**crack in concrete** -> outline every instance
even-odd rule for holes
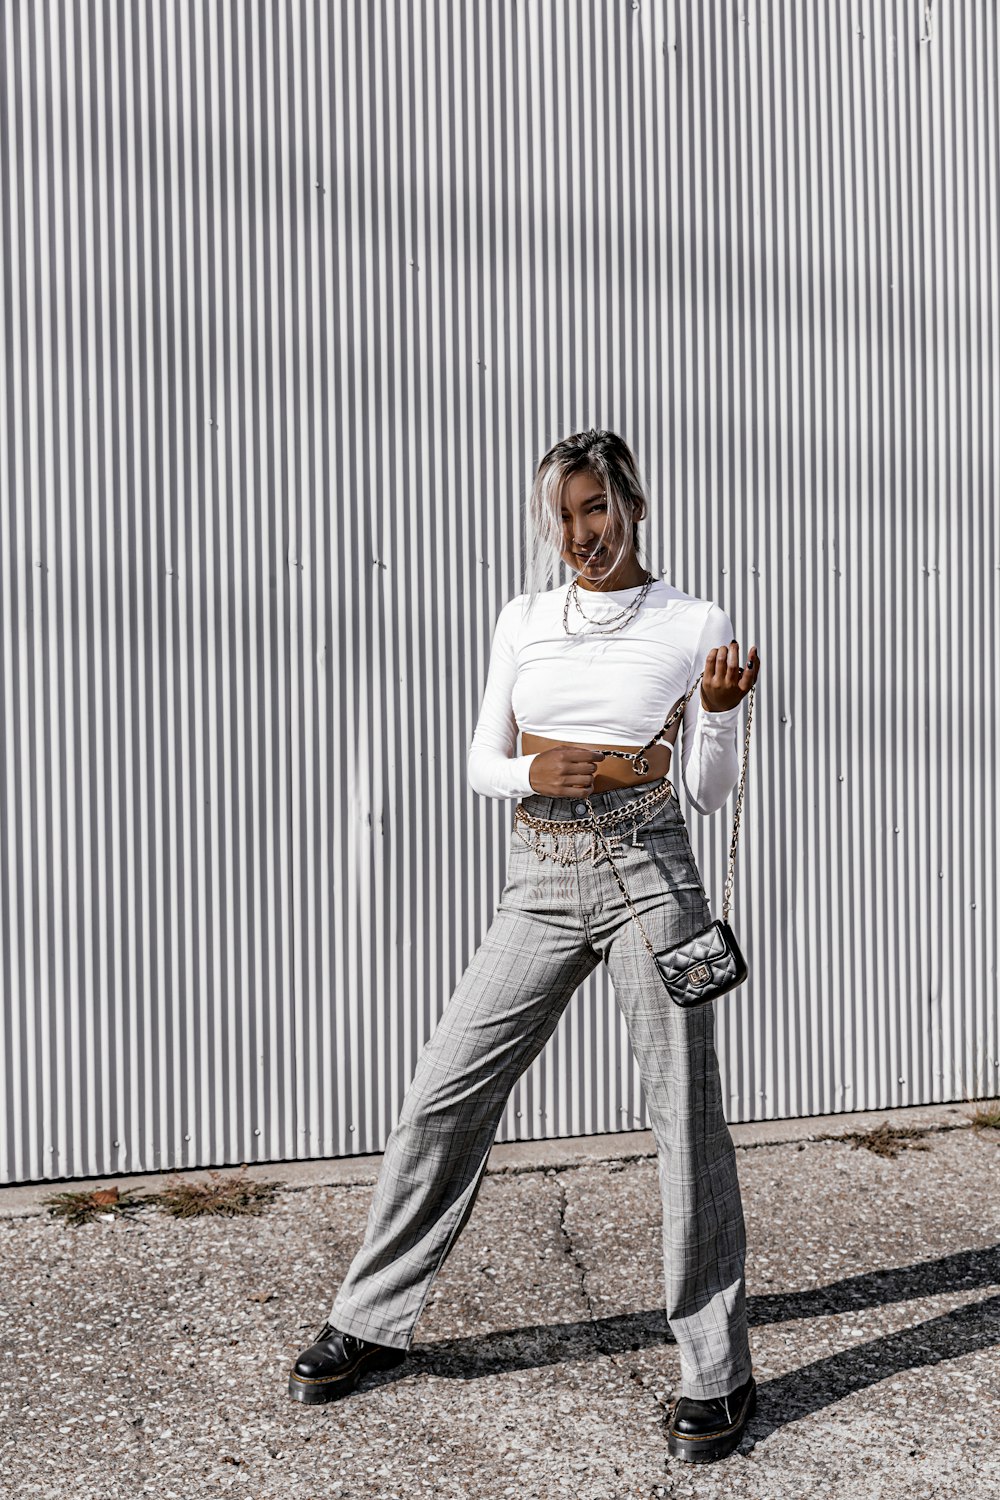
[[[653,1149],[606,1156],[591,1156],[569,1161],[541,1161],[507,1165],[487,1163],[486,1176],[539,1173],[558,1175],[564,1172],[599,1166],[621,1167],[647,1161],[656,1162],[657,1152]],[[8,1208],[4,1204],[4,1189],[8,1194],[47,1193],[62,1182],[81,1191],[108,1185],[106,1178],[69,1179],[55,1178],[37,1182],[0,1184],[0,1222],[11,1219],[53,1219],[49,1209],[29,1201]],[[278,1194],[289,1194],[320,1189],[371,1189],[378,1181],[380,1153],[375,1153],[376,1163],[367,1167],[350,1167],[350,1175],[326,1180],[299,1182],[271,1178]],[[843,1133],[811,1133],[748,1141],[734,1140],[736,1152],[779,1147],[802,1147],[842,1140],[850,1146],[852,1133],[845,1128]],[[970,1118],[959,1121],[931,1122],[919,1127],[927,1136],[966,1130],[976,1133]],[[155,1181],[144,1174],[111,1174],[118,1190],[155,1188]],[[279,1162],[258,1163],[259,1170],[274,1171],[286,1166],[294,1170],[305,1163]],[[136,1219],[147,1211],[156,1211],[156,1205],[140,1199],[134,1206]],[[843,1117],[845,1124],[855,1117],[855,1112],[817,1117],[822,1120]],[[182,1168],[175,1168],[185,1177],[192,1172],[204,1173],[205,1168]],[[545,1144],[544,1138],[539,1141],[528,1140],[516,1143],[527,1147]],[[770,1122],[734,1122],[737,1126]],[[920,1106],[903,1106],[903,1110],[916,1109]],[[515,1142],[497,1142],[504,1147]],[[333,1158],[344,1162],[350,1158]]]
[[[657,1159],[658,1152],[654,1149],[603,1157],[597,1156],[568,1161],[487,1166],[488,1175],[520,1175],[526,1173],[539,1172],[555,1174],[592,1167],[605,1166],[624,1166]],[[832,1140],[850,1144],[852,1132],[846,1130],[842,1132],[809,1134],[757,1141],[733,1141],[736,1151],[751,1151],[774,1147],[822,1144]],[[949,1122],[918,1127],[926,1134],[941,1134],[971,1128],[967,1125]]]
[[[580,1288],[590,1320],[596,1326],[599,1321],[586,1284],[586,1268],[578,1253],[566,1222],[568,1199],[565,1186],[559,1174],[555,1174],[560,1195],[559,1214],[559,1223],[568,1253],[579,1273]],[[638,1371],[628,1364],[622,1364],[614,1352],[605,1349],[605,1355],[619,1371],[625,1374],[631,1383],[637,1385],[644,1397],[650,1397],[665,1418],[670,1412],[670,1405],[661,1400],[643,1381]]]

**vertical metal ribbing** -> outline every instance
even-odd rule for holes
[[[380,1150],[419,1053],[497,905],[513,806],[472,795],[464,771],[498,609],[521,588],[522,508],[536,460],[557,437],[592,424],[618,429],[636,449],[652,489],[646,560],[686,591],[720,602],[762,656],[732,916],[753,977],[717,1007],[717,1036],[731,1120],[959,1098],[1000,1088],[996,939],[996,706],[986,668],[998,651],[1000,362],[1000,50],[996,9],[980,0],[934,5],[929,41],[920,0],[556,5],[482,6],[41,6],[17,0],[0,12],[0,981],[3,1181]],[[577,993],[548,1046],[512,1094],[499,1139],[613,1130],[646,1124],[640,1082],[604,972]],[[712,820],[685,809],[709,893],[719,905],[733,800]]]

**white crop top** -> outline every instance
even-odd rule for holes
[[[596,746],[641,746],[660,729],[671,710],[702,673],[709,649],[729,645],[736,634],[729,616],[719,605],[684,593],[662,580],[655,580],[637,614],[618,632],[595,633],[570,602],[567,623],[572,635],[565,634],[562,615],[570,583],[538,594],[528,614],[528,594],[517,595],[500,610],[494,629],[485,692],[467,758],[467,779],[474,791],[502,799],[535,794],[527,773],[535,755],[513,755],[519,730],[559,741],[592,743]],[[684,786],[695,809],[704,816],[720,809],[738,780],[737,725],[742,705],[717,713],[701,707],[701,686],[688,701],[679,735]],[[610,619],[634,598],[639,587],[605,592],[579,589],[581,605],[589,620]]]

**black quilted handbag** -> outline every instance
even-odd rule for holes
[[[733,882],[735,858],[745,782],[755,684],[747,695],[746,735],[724,895],[722,915],[679,944],[659,951],[655,950],[643,928],[612,858],[607,842],[595,823],[595,830],[604,842],[609,861],[667,991],[676,1004],[687,1008],[708,1003],[744,982],[748,973],[747,965],[728,920]],[[700,683],[701,677],[678,705],[681,714],[691,694]],[[679,713],[676,708],[665,724],[664,730]]]
[[[669,994],[679,1006],[692,1006],[704,1003],[735,988],[747,978],[747,966],[729,922],[723,918],[717,918],[693,936],[680,944],[653,954],[654,960]]]

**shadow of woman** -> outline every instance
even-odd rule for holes
[[[785,1375],[758,1383],[758,1411],[748,1426],[748,1437],[759,1442],[781,1427],[900,1372],[941,1363],[975,1351],[1000,1345],[1000,1298],[998,1294],[923,1320],[919,1323],[795,1368]],[[598,1359],[673,1341],[662,1310],[657,1308],[559,1324],[536,1324],[412,1346],[410,1360],[379,1378],[379,1385],[421,1371],[466,1380],[558,1363],[565,1359]],[[1000,1284],[1000,1244],[939,1257],[907,1266],[867,1272],[819,1287],[747,1297],[750,1328],[871,1308]]]
[[[894,1374],[949,1361],[978,1350],[1000,1345],[1000,1294],[960,1306],[938,1316],[799,1367],[787,1374],[758,1384],[758,1411],[748,1426],[748,1436],[759,1442],[782,1426],[820,1410],[853,1393],[873,1385]]]
[[[769,1294],[757,1294],[747,1299],[750,1323],[764,1325],[856,1310],[980,1287],[1000,1285],[1000,1248],[999,1244],[976,1249],[968,1249],[904,1266],[869,1271],[819,1287]]]

